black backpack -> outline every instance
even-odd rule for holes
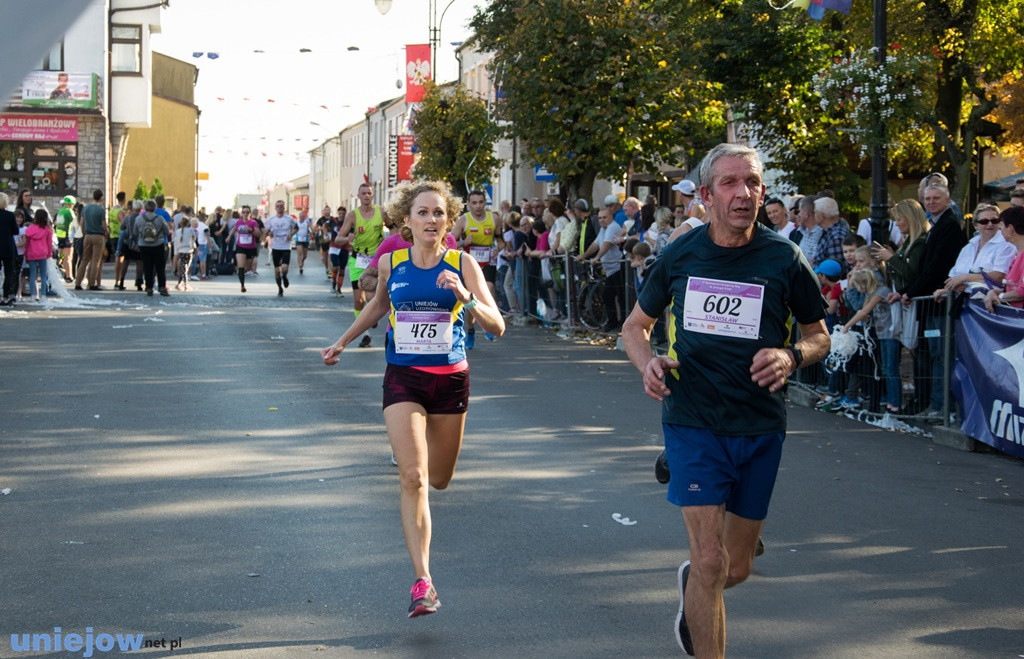
[[[156,222],[156,215],[145,214],[144,218],[144,222],[141,234],[142,234],[142,241],[148,243],[154,243],[159,240],[161,233]]]

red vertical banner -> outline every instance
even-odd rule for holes
[[[422,101],[424,93],[424,84],[432,78],[432,65],[429,44],[414,44],[406,46],[406,102],[413,103]]]
[[[412,168],[414,163],[413,148],[415,141],[415,136],[411,135],[398,135],[397,170],[397,176],[399,181],[412,181]]]

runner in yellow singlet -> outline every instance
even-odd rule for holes
[[[338,235],[346,241],[350,250],[349,269],[353,292],[353,301],[354,313],[357,318],[368,301],[373,297],[374,293],[362,290],[359,286],[359,278],[368,266],[378,247],[384,239],[384,226],[390,227],[392,223],[380,206],[373,204],[374,192],[372,186],[364,182],[359,188],[357,195],[360,201],[359,205],[347,214]],[[360,342],[359,347],[367,347],[372,343],[368,329]]]
[[[495,252],[496,226],[492,213],[486,210],[486,196],[482,190],[474,190],[469,193],[467,205],[469,211],[458,218],[452,233],[457,242],[476,260],[482,271],[492,298],[495,294],[495,284],[497,276],[497,269],[494,263]],[[470,311],[466,341],[466,349],[472,349],[475,344],[475,327]],[[485,333],[489,340],[494,340],[494,335]]]

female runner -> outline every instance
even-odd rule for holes
[[[229,243],[232,236],[236,238],[236,248],[235,253],[237,273],[242,294],[246,292],[245,281],[246,272],[250,267],[255,268],[258,251],[258,244],[261,237],[261,231],[259,223],[250,217],[251,209],[247,206],[243,206],[241,210],[241,219],[237,221],[226,239]]]
[[[499,337],[504,331],[504,322],[490,294],[479,265],[466,252],[448,249],[444,240],[463,208],[461,200],[453,195],[447,182],[408,183],[396,191],[385,212],[401,226],[401,234],[413,246],[393,252],[380,260],[377,293],[343,335],[321,353],[325,365],[337,364],[344,348],[389,313],[391,326],[386,357],[387,365],[383,386],[383,413],[390,442],[398,464],[400,483],[400,511],[403,529],[416,578],[411,590],[410,618],[434,612],[440,607],[429,566],[431,523],[427,485],[444,490],[452,478],[461,447],[469,395],[469,370],[465,348],[465,309],[472,309],[482,328]]]

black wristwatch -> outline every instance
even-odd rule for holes
[[[796,365],[796,369],[800,367],[804,359],[802,351],[793,344],[787,348],[792,352]]]

